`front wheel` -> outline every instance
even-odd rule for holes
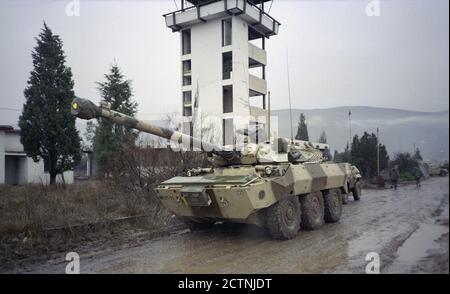
[[[361,186],[359,181],[357,182],[356,182],[354,187],[353,187],[351,191],[354,199],[356,201],[360,200],[361,196]]]
[[[297,234],[300,227],[301,213],[299,199],[295,196],[290,196],[292,197],[287,197],[280,200],[268,208],[266,214],[266,227],[270,236],[276,239],[285,239],[285,240],[294,238]]]

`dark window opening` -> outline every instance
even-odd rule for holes
[[[223,89],[223,113],[228,113],[233,112],[233,90],[232,86],[224,86]]]
[[[232,52],[226,52],[222,54],[222,62],[223,76],[223,80],[226,80],[232,78],[232,66],[233,68],[232,61]]]
[[[186,60],[182,62],[182,67],[183,77],[182,75],[183,86],[187,86],[192,84],[191,65],[191,60]]]
[[[183,116],[192,116],[192,92],[190,91],[184,91],[183,94]]]
[[[191,33],[190,29],[187,29],[182,31],[182,53],[183,55],[190,54],[191,52]]]
[[[191,104],[192,102],[192,92],[190,91],[184,91],[183,94],[183,105]]]
[[[183,116],[188,116],[186,117],[192,116],[192,107],[190,106],[184,106],[183,109]]]
[[[227,46],[232,44],[232,19],[230,18],[228,19],[226,19],[222,20],[222,46]]]

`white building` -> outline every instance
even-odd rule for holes
[[[44,164],[42,160],[35,162],[29,157],[27,157],[24,151],[23,146],[20,141],[20,130],[15,129],[11,126],[0,126],[0,184],[22,185],[32,183],[40,183],[47,184],[51,181],[48,173],[44,171]],[[66,171],[64,174],[65,183],[69,184],[73,183],[73,171]],[[60,174],[57,177],[57,182],[62,182],[62,178]]]
[[[265,49],[265,39],[277,34],[280,24],[265,11],[264,4],[267,0],[181,0],[181,9],[164,15],[167,27],[171,28],[173,32],[180,32],[182,81],[182,113],[185,118],[184,131],[191,132],[196,136],[220,145],[230,145],[237,136],[235,131],[253,125],[265,127],[267,120],[267,85],[265,73],[267,62],[267,55]],[[211,134],[205,134],[205,129],[214,130],[215,134],[212,139]]]

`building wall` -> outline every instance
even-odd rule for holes
[[[20,133],[16,132],[5,132],[7,140],[5,140],[5,150],[8,152],[24,152],[24,150],[23,146],[20,141]]]
[[[192,86],[182,86],[182,91],[192,91],[192,100],[193,104],[198,88],[199,94],[199,108],[201,113],[198,117],[193,116],[194,124],[193,134],[197,137],[201,137],[205,140],[222,145],[222,119],[233,117],[235,128],[244,128],[249,122],[249,90],[248,81],[249,77],[248,62],[248,25],[241,18],[234,16],[232,20],[232,45],[222,47],[222,20],[231,17],[220,18],[197,24],[191,27],[191,54],[181,56],[181,60],[191,60]],[[222,69],[222,53],[232,51],[233,65],[232,78],[228,80],[223,80]],[[227,85],[233,85],[233,113],[223,113],[223,87]],[[205,129],[214,129],[215,135],[205,134]],[[194,120],[201,120],[203,125],[196,124]]]
[[[236,129],[242,129],[247,128],[250,120],[249,97],[249,66],[248,62],[249,58],[248,50],[249,46],[248,35],[248,24],[242,19],[234,15],[233,20],[232,44],[233,54],[233,103],[234,107],[233,112],[233,121]],[[236,140],[243,139],[237,136]]]
[[[49,174],[44,171],[44,164],[42,160],[35,162],[23,152],[23,146],[20,142],[20,133],[16,132],[10,132],[0,131],[0,184],[16,184],[20,185],[33,183],[38,184],[49,184],[50,180]],[[64,174],[65,182],[68,184],[72,184],[74,180],[73,177],[73,171],[66,171]],[[57,175],[57,182],[62,183],[62,179],[61,175]]]

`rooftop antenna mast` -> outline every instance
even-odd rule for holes
[[[286,49],[286,54],[287,70],[288,88],[289,105],[290,117],[290,127],[291,139],[291,143],[293,143],[293,134],[292,117],[292,112],[291,99],[290,82],[289,66],[288,49]]]

